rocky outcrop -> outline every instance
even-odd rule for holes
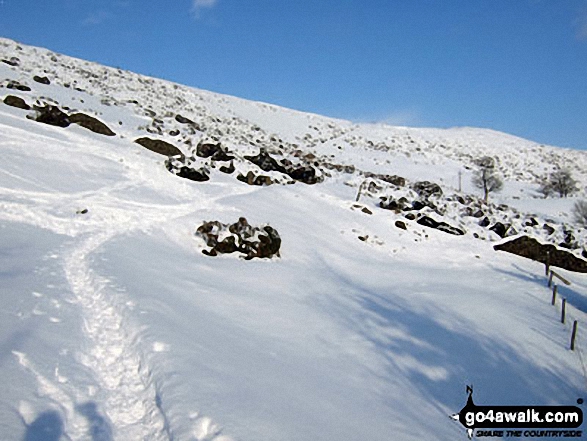
[[[105,124],[95,118],[85,114],[81,113],[76,113],[69,116],[69,122],[77,124],[95,133],[107,136],[115,136],[115,133]]]
[[[300,164],[295,165],[288,161],[279,162],[269,155],[265,149],[261,147],[259,154],[254,156],[245,156],[244,158],[256,165],[262,170],[267,172],[274,171],[290,176],[293,179],[310,185],[315,184],[322,180],[317,176],[316,171],[312,166]]]
[[[147,137],[143,137],[133,141],[149,150],[162,155],[169,156],[174,156],[178,155],[183,157],[183,154],[178,148],[167,142],[162,140],[153,139]]]
[[[550,265],[553,266],[576,272],[587,273],[587,261],[576,256],[570,252],[562,250],[551,244],[542,244],[535,239],[527,236],[521,236],[511,240],[494,246],[494,250],[508,252],[546,264],[547,253],[549,253]]]
[[[262,227],[252,227],[245,218],[241,217],[236,223],[228,225],[215,221],[205,222],[196,230],[196,236],[201,237],[210,249],[203,249],[203,254],[210,256],[216,256],[219,254],[228,254],[236,252],[241,253],[244,260],[249,260],[255,258],[271,258],[274,256],[279,256],[279,252],[281,245],[281,239],[277,231],[273,228],[267,225]]]

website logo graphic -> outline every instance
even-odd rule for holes
[[[583,410],[576,406],[476,406],[473,401],[473,387],[468,385],[466,389],[468,396],[467,402],[460,412],[451,416],[451,418],[461,423],[467,431],[470,440],[476,432],[483,436],[516,437],[529,437],[533,438],[548,437],[582,437],[581,431],[559,430],[563,429],[575,429],[580,427],[583,422]],[[528,429],[545,429],[540,431]],[[508,431],[494,429],[510,429]],[[480,432],[479,429],[488,429]],[[582,400],[577,401],[581,404]]]

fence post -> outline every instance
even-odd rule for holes
[[[553,290],[551,305],[555,305],[557,292],[558,288],[559,287],[555,284],[554,283]]]
[[[574,350],[575,346],[575,341],[577,332],[577,328],[578,324],[577,320],[575,320],[573,326],[572,334],[571,339],[571,344],[570,349],[573,350]]]
[[[545,275],[548,276],[550,268],[550,251],[548,251],[546,252],[545,267]]]
[[[563,298],[562,301],[561,319],[561,323],[565,324],[566,308],[566,298]]]
[[[551,270],[550,273],[548,281],[548,287],[551,287],[553,278],[553,273]]]

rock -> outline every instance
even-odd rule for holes
[[[542,244],[535,239],[527,236],[522,236],[501,244],[495,245],[494,249],[500,251],[504,251],[534,260],[542,263],[546,263],[546,253],[550,252],[550,265],[576,272],[587,273],[587,260],[582,259],[567,251],[558,249],[553,244]]]
[[[236,223],[229,225],[221,223],[217,221],[205,222],[197,229],[196,235],[202,237],[206,243],[211,249],[202,251],[205,255],[214,256],[221,254],[227,254],[237,252],[242,253],[246,261],[255,258],[270,258],[274,256],[279,256],[279,252],[281,245],[281,239],[277,231],[273,228],[267,225],[262,227],[252,227],[243,216]],[[219,237],[224,237],[220,241]]]
[[[180,123],[183,124],[197,125],[193,121],[179,114],[178,113],[175,117],[175,120]]]
[[[76,211],[76,214],[81,215],[86,214],[90,211],[86,208],[79,210]]]
[[[546,223],[543,225],[543,229],[547,232],[548,235],[552,235],[555,231],[555,228]]]
[[[228,152],[219,144],[203,143],[199,143],[196,149],[196,155],[200,157],[206,158],[210,158],[216,161],[226,161],[233,160],[234,156],[228,154]]]
[[[473,217],[478,218],[480,218],[484,216],[486,214],[481,210],[479,210],[473,214]]]
[[[43,107],[34,107],[37,112],[37,114],[33,119],[38,122],[60,127],[68,127],[70,123],[68,115],[63,112],[56,106],[51,105],[47,105]]]
[[[373,214],[371,210],[370,211],[367,207],[363,207],[361,210],[362,212],[366,214],[371,215]]]
[[[507,231],[509,229],[509,225],[507,226],[500,222],[496,222],[493,226],[489,228],[489,230],[494,232],[499,236],[502,238],[506,237]]]
[[[288,170],[286,174],[287,174],[293,179],[304,183],[309,185],[316,184],[319,180],[316,175],[316,171],[313,167],[309,166],[300,166],[302,167],[293,168],[292,170]]]
[[[406,223],[400,220],[398,220],[395,222],[395,226],[398,228],[405,230],[407,230],[407,226]]]
[[[416,211],[418,211],[426,207],[426,204],[425,204],[420,201],[417,200],[412,202],[412,209]]]
[[[177,130],[171,130],[168,132],[170,136],[173,136],[174,137],[179,135],[180,133],[180,131],[176,129]]]
[[[412,221],[416,219],[416,215],[413,213],[409,213],[405,215],[405,218]]]
[[[484,228],[489,226],[490,225],[490,221],[488,217],[484,217],[480,222],[479,220],[479,226],[484,227]]]
[[[417,182],[412,185],[412,189],[422,198],[427,198],[431,196],[442,196],[443,192],[441,188],[438,184],[427,181],[420,181],[422,182]]]
[[[81,113],[76,113],[69,116],[69,122],[77,124],[95,133],[107,136],[115,136],[115,134],[108,126],[97,119],[88,115]]]
[[[403,177],[395,175],[378,175],[377,177],[383,181],[394,185],[399,187],[403,187],[406,185],[406,181]]]
[[[2,62],[11,66],[15,67],[19,66],[20,62],[20,61],[18,57],[12,57],[9,59],[3,59],[1,60]]]
[[[267,153],[265,149],[261,147],[259,154],[255,156],[245,156],[244,158],[249,161],[256,165],[264,171],[277,171],[286,174],[286,169]]]
[[[534,227],[538,225],[539,225],[535,218],[533,216],[526,221],[524,225],[528,227]]]
[[[398,213],[399,212],[405,209],[406,207],[407,200],[403,201],[401,200],[403,199],[398,200],[394,200],[390,195],[389,197],[385,197],[381,198],[379,205],[382,209],[392,210]]]
[[[9,95],[4,98],[3,102],[7,105],[25,110],[30,110],[30,106],[25,102],[25,100],[19,97],[11,95]]]
[[[583,249],[581,254],[582,256],[583,257],[587,259],[587,249]]]
[[[222,241],[217,243],[218,244],[214,247],[215,251],[219,253],[226,254],[232,253],[238,251],[238,248],[235,241],[235,237],[233,236],[229,236]]]
[[[209,180],[210,178],[206,171],[202,168],[196,169],[186,166],[184,166],[179,168],[176,174],[177,176],[197,182],[204,182]]]
[[[16,81],[10,81],[7,85],[6,87],[9,89],[12,89],[26,92],[31,91],[31,88]]]
[[[50,84],[50,81],[48,77],[44,77],[38,76],[35,75],[33,78],[34,81],[41,84],[48,85]]]
[[[219,168],[220,171],[227,174],[231,174],[235,171],[235,167],[233,163],[233,161],[231,161],[229,165],[230,166],[224,166],[224,165]]]
[[[262,186],[268,186],[274,183],[273,182],[272,179],[268,176],[260,175],[253,179],[253,185]]]
[[[156,153],[167,156],[174,156],[178,155],[183,158],[184,156],[182,152],[176,147],[169,143],[162,140],[158,140],[145,137],[137,139],[134,142]]]
[[[444,222],[439,222],[427,216],[423,215],[418,218],[417,223],[424,226],[442,231],[449,234],[456,235],[464,235],[465,233],[464,231],[458,228],[452,226]]]

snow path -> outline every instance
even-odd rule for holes
[[[66,381],[62,385],[57,375],[54,382],[42,366],[35,367],[34,354],[12,351],[18,362],[36,381],[39,393],[49,398],[64,417],[66,438],[74,440],[88,439],[89,432],[100,441],[125,440],[173,440],[173,431],[164,412],[157,379],[153,377],[147,351],[154,350],[142,343],[143,330],[132,317],[134,307],[125,294],[124,287],[117,287],[106,277],[95,273],[92,267],[93,254],[109,241],[137,230],[146,231],[194,213],[215,206],[215,199],[192,185],[173,179],[171,185],[144,172],[146,162],[152,162],[152,156],[138,157],[131,151],[113,153],[112,145],[90,144],[73,131],[64,133],[71,146],[85,143],[85,153],[105,161],[104,178],[95,182],[93,188],[63,193],[52,187],[33,182],[20,173],[17,162],[23,154],[8,147],[6,153],[16,159],[0,166],[0,172],[25,188],[0,187],[0,220],[25,223],[69,237],[66,247],[61,250],[63,272],[73,295],[68,301],[78,307],[84,325],[77,361],[90,371],[95,381],[94,385],[77,385]],[[18,146],[26,135],[33,147],[43,147],[45,157],[36,165],[41,174],[52,168],[51,148],[44,136],[27,134],[19,127],[7,127],[3,144]],[[210,418],[199,413],[188,416],[193,424],[192,434],[196,441],[231,439],[221,433],[221,427]],[[106,417],[102,422],[105,428],[97,435],[81,412],[79,404],[89,399],[96,402]],[[159,197],[152,199],[149,195],[141,201],[134,199],[134,192],[145,194],[146,188]],[[19,411],[26,425],[33,416]],[[88,214],[75,214],[76,209],[88,208]],[[122,165],[121,157],[126,161],[135,160],[136,164]],[[169,200],[161,199],[160,195],[169,195]]]

